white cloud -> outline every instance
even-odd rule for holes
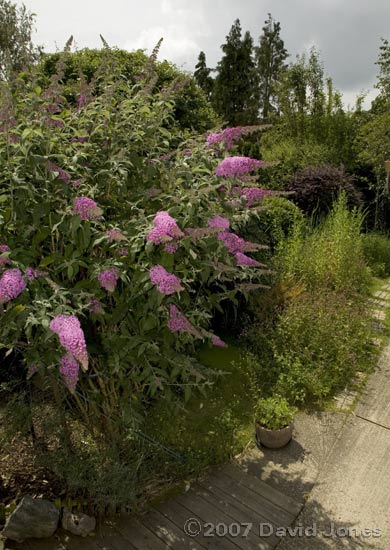
[[[164,39],[159,54],[159,59],[166,59],[186,69],[191,70],[201,48],[194,40],[179,27],[171,26],[166,27],[156,26],[142,31],[135,40],[127,41],[123,46],[126,50],[142,49],[146,49],[147,53],[151,53],[153,49],[156,45],[160,38]]]

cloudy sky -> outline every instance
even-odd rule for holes
[[[373,88],[376,79],[377,69],[376,65],[381,37],[390,39],[390,0],[171,0],[23,0],[26,7],[37,15],[35,41],[43,45],[46,51],[62,49],[69,36],[73,33],[78,48],[100,46],[100,32],[110,45],[130,50],[143,47],[150,51],[161,36],[165,39],[159,56],[174,62],[183,69],[192,71],[200,50],[205,51],[209,67],[214,67],[222,55],[220,48],[234,20],[239,17],[244,31],[249,30],[257,43],[268,12],[281,23],[282,36],[291,59],[315,45],[320,49],[326,73],[333,77],[335,86],[344,93],[344,103],[353,105],[355,96],[362,91],[369,91],[366,106],[375,95]]]

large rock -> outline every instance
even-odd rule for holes
[[[62,528],[70,532],[75,535],[82,536],[86,536],[95,530],[96,524],[95,518],[82,513],[72,513],[69,509],[65,508],[63,512],[62,521]]]
[[[25,496],[15,510],[8,519],[2,533],[3,537],[19,542],[23,542],[26,538],[44,538],[52,536],[57,528],[59,520],[59,511],[54,504],[47,500],[41,499],[34,499],[29,496]]]

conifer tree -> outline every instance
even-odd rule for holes
[[[207,67],[206,61],[206,57],[205,52],[201,51],[198,57],[198,61],[195,67],[194,76],[195,79],[200,88],[204,91],[208,99],[210,99],[212,93],[214,81],[210,75],[211,69]]]
[[[276,109],[275,100],[275,88],[282,72],[286,67],[285,61],[288,56],[287,50],[285,49],[283,41],[280,36],[280,23],[274,20],[269,13],[268,18],[263,29],[263,33],[260,37],[259,42],[259,47],[255,48],[256,56],[256,61],[259,78],[260,88],[260,108],[263,119],[268,119],[270,114]]]
[[[221,46],[224,55],[218,64],[213,96],[213,103],[217,112],[232,126],[253,124],[257,121],[258,113],[258,82],[253,53],[253,41],[250,33],[246,32],[243,39],[239,19],[236,19],[226,39],[226,43]]]

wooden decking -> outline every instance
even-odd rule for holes
[[[163,550],[169,549],[184,550],[219,549],[224,550],[269,550],[276,547],[281,539],[274,535],[277,528],[290,526],[298,515],[302,505],[240,468],[231,464],[216,471],[202,482],[198,482],[187,492],[161,505],[142,516],[122,518],[106,522],[96,536],[85,539],[71,537],[67,539],[64,533],[45,541],[26,541],[23,546],[26,550]],[[272,536],[261,536],[260,529],[262,524],[266,535],[273,531]],[[186,528],[193,536],[186,534]]]

